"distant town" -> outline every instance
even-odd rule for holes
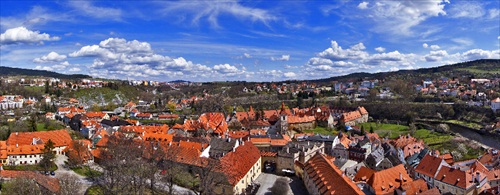
[[[227,82],[199,83],[184,81],[169,82],[97,79],[92,78],[68,79],[18,75],[1,77],[0,115],[0,175],[3,179],[2,192],[9,194],[17,185],[30,186],[25,193],[60,194],[264,194],[268,192],[275,194],[498,194],[500,187],[500,119],[499,77],[452,77],[427,75],[425,79],[402,79],[398,74],[381,78],[350,78],[331,81],[294,81],[267,83]]]

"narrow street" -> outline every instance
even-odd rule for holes
[[[76,176],[78,178],[82,185],[81,184],[81,189],[79,189],[80,194],[84,194],[85,192],[93,183],[87,179],[87,178],[76,173],[70,169],[65,166],[64,162],[67,161],[67,156],[63,155],[56,155],[55,162],[58,168],[57,169],[55,172],[55,176],[56,178],[60,178],[63,174],[67,174]]]

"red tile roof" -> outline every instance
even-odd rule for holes
[[[253,145],[250,141],[246,141],[236,148],[234,152],[231,152],[221,158],[220,161],[223,173],[225,173],[229,183],[233,186],[235,186],[250,170],[257,162],[261,158],[259,149]]]
[[[212,113],[205,113],[201,115],[200,116],[198,120],[202,128],[206,130],[213,130],[214,133],[222,134],[228,130],[228,124],[226,123],[224,114],[219,112],[214,112]]]
[[[55,147],[67,146],[71,143],[72,139],[69,134],[66,130],[53,130],[55,131],[33,132],[21,132],[11,133],[11,134],[7,140],[7,145],[11,145],[15,146],[16,144],[21,145],[30,145],[34,142],[33,141],[34,138],[39,139],[44,143],[46,143],[49,139],[53,142]]]
[[[7,146],[7,155],[27,155],[40,154],[44,153],[44,145],[20,145],[16,147],[15,145],[10,145],[12,146]]]
[[[250,132],[248,131],[229,131],[228,135],[229,137],[238,139],[239,138],[244,138],[248,136],[249,136]]]
[[[361,115],[368,114],[368,112],[363,106],[359,106],[361,107],[358,107],[359,111],[360,111]]]
[[[376,171],[371,169],[367,167],[361,166],[357,173],[356,174],[353,179],[354,182],[357,182],[362,181],[367,182]]]
[[[261,156],[266,157],[273,157],[277,156],[277,153],[275,152],[261,151]]]
[[[395,189],[401,185],[412,181],[412,179],[407,173],[405,168],[403,164],[402,164],[374,173],[367,183],[375,190],[375,194],[386,194],[393,193]]]
[[[317,153],[306,162],[304,172],[306,172],[310,179],[314,182],[316,186],[319,190],[321,194],[339,194],[343,195],[348,194],[364,194],[357,185],[353,182],[347,177],[343,175],[341,171],[334,165],[332,161],[327,159],[323,154]]]
[[[421,192],[420,195],[434,195],[441,194],[441,193],[438,188],[435,187],[426,191]]]
[[[47,189],[48,190],[53,193],[58,193],[60,190],[59,179],[48,176],[43,175],[39,173],[31,171],[20,171],[4,170],[0,170],[0,177],[5,178],[27,178],[32,179],[40,185]]]
[[[101,119],[107,114],[104,112],[86,112],[85,115],[86,116],[89,118],[96,118]]]
[[[158,115],[158,118],[161,119],[174,119],[179,118],[179,115],[175,114],[161,114],[163,115]]]
[[[421,178],[407,183],[405,183],[400,187],[404,190],[405,190],[407,195],[414,195],[419,194],[423,192],[428,190],[428,188],[427,184],[424,179]]]
[[[314,122],[315,121],[315,117],[313,116],[306,116],[302,117],[296,116],[288,116],[287,118],[287,122],[290,124],[308,123]]]
[[[420,161],[419,165],[415,168],[415,172],[425,175],[432,178],[435,176],[441,164],[444,160],[438,157],[436,157],[428,154]]]
[[[466,189],[476,184],[472,182],[471,183],[474,174],[474,177],[477,172],[481,177],[482,178],[486,177],[486,175],[482,173],[474,171],[475,172],[469,171],[463,171],[459,169],[458,169],[442,166],[435,179],[442,182],[455,186],[457,186],[463,189]]]

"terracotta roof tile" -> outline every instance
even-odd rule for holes
[[[407,183],[405,183],[400,187],[405,190],[407,195],[412,195],[419,194],[423,192],[428,190],[428,188],[427,184],[424,179],[421,178]]]
[[[225,173],[229,183],[234,186],[244,177],[261,157],[260,152],[257,147],[254,146],[250,141],[246,141],[236,148],[234,152],[231,152],[224,156],[220,160],[221,166],[223,173]]]
[[[225,117],[223,113],[218,112],[214,112],[212,113],[204,113],[200,116],[198,120],[202,128],[206,130],[213,130],[214,133],[222,134],[226,132],[228,129],[228,125],[226,121],[225,122]]]
[[[415,168],[415,172],[428,176],[433,178],[436,174],[441,164],[444,160],[438,157],[437,157],[427,154],[420,162],[418,166]]]
[[[434,188],[421,192],[420,195],[434,195],[441,194],[441,193],[438,188],[434,187]]]
[[[376,171],[371,169],[367,167],[361,166],[357,173],[356,174],[353,179],[354,182],[357,182],[362,181],[367,182]]]
[[[313,116],[306,116],[302,117],[296,116],[288,116],[287,118],[287,122],[290,124],[307,123],[313,122],[315,121],[315,117]]]
[[[461,188],[466,189],[475,184],[472,182],[473,174],[478,173],[481,177],[482,178],[486,177],[486,175],[482,173],[478,172],[466,171],[461,171],[463,170],[443,166],[440,170],[435,178],[436,180],[452,185],[457,186]]]
[[[367,183],[374,189],[376,194],[386,194],[391,193],[402,184],[413,181],[412,179],[407,173],[405,168],[403,164],[402,164],[380,171],[374,173]]]
[[[53,130],[55,131],[33,132],[21,132],[11,133],[11,134],[7,140],[7,145],[11,145],[15,146],[16,144],[21,145],[30,145],[32,144],[34,139],[39,139],[44,143],[46,143],[49,139],[53,142],[55,147],[67,146],[71,143],[72,139],[69,134],[66,130]]]
[[[47,189],[48,190],[53,193],[58,193],[60,190],[59,179],[48,176],[43,175],[39,173],[31,171],[20,171],[4,170],[0,170],[0,176],[3,178],[27,178],[32,179],[40,185]]]
[[[364,194],[357,185],[353,182],[347,177],[343,175],[341,171],[334,165],[332,161],[327,159],[323,154],[317,153],[307,161],[305,165],[304,171],[308,174],[309,178],[313,180],[316,186],[319,190],[321,194],[339,194],[343,195],[348,194]]]

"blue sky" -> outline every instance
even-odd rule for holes
[[[0,2],[0,64],[3,66],[50,70],[62,73],[80,73],[102,78],[139,79],[166,81],[181,79],[196,81],[217,81],[236,80],[259,81],[277,81],[293,79],[317,79],[357,72],[375,72],[428,67],[484,58],[500,59],[500,1],[405,0],[393,1],[235,1],[231,0],[219,1],[74,1],[4,1]]]

